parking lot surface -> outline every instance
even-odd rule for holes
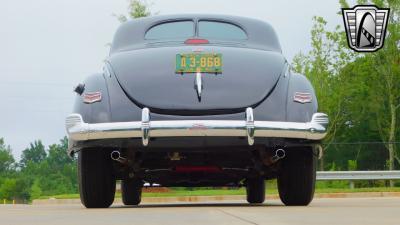
[[[101,225],[144,224],[167,225],[223,224],[233,225],[238,224],[297,224],[301,225],[324,224],[379,225],[400,224],[400,198],[392,198],[380,197],[378,198],[348,198],[326,199],[315,199],[308,207],[286,207],[278,200],[267,200],[265,204],[259,205],[249,205],[243,201],[227,201],[195,203],[144,204],[136,207],[129,207],[121,205],[114,205],[108,209],[87,209],[78,204],[64,205],[0,205],[0,225],[17,225],[21,224],[28,225],[88,225],[92,224]]]

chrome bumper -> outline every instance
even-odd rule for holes
[[[124,138],[142,138],[143,145],[147,147],[150,137],[183,137],[206,136],[214,136],[225,137],[230,136],[243,137],[247,137],[249,145],[253,145],[255,137],[270,137],[291,138],[315,140],[319,140],[325,137],[329,120],[327,115],[323,113],[317,113],[313,114],[311,121],[306,123],[292,122],[260,121],[255,121],[253,115],[253,108],[246,108],[246,117],[244,121],[234,120],[193,120],[159,121],[150,121],[150,112],[148,108],[142,109],[142,121],[126,122],[100,123],[89,124],[84,122],[80,114],[70,114],[66,119],[66,127],[69,138],[74,141],[96,140],[101,139]]]

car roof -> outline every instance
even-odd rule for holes
[[[145,40],[144,36],[148,29],[160,23],[183,20],[191,20],[195,21],[202,20],[208,20],[226,22],[234,24],[246,31],[248,39],[243,42],[241,46],[245,47],[265,50],[281,52],[281,48],[275,31],[269,23],[261,20],[238,16],[213,14],[174,14],[172,15],[161,15],[145,17],[130,20],[120,25],[114,36],[110,54],[120,51],[138,49],[148,47],[153,40]]]

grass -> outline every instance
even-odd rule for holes
[[[207,196],[230,195],[245,195],[246,193],[244,188],[240,188],[236,189],[202,189],[186,190],[182,189],[172,190],[170,192],[150,193],[143,193],[143,197],[168,197],[191,196]],[[394,188],[386,187],[372,187],[370,188],[356,188],[352,189],[348,188],[317,188],[315,193],[345,193],[368,192],[400,192],[400,187],[392,187]],[[42,196],[38,199],[47,199],[51,198],[62,199],[74,199],[79,198],[79,194],[62,194],[64,195],[46,196]],[[267,189],[267,194],[277,194],[278,192],[276,188]],[[116,193],[116,197],[119,198],[121,197],[121,193]]]

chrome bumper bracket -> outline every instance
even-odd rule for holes
[[[148,108],[143,108],[142,113],[141,129],[142,133],[142,142],[144,146],[147,146],[149,141],[150,133],[150,112]]]
[[[249,107],[249,108],[246,109],[246,127],[248,143],[249,145],[253,145],[254,143],[254,139],[255,129],[254,122],[253,109]]]

